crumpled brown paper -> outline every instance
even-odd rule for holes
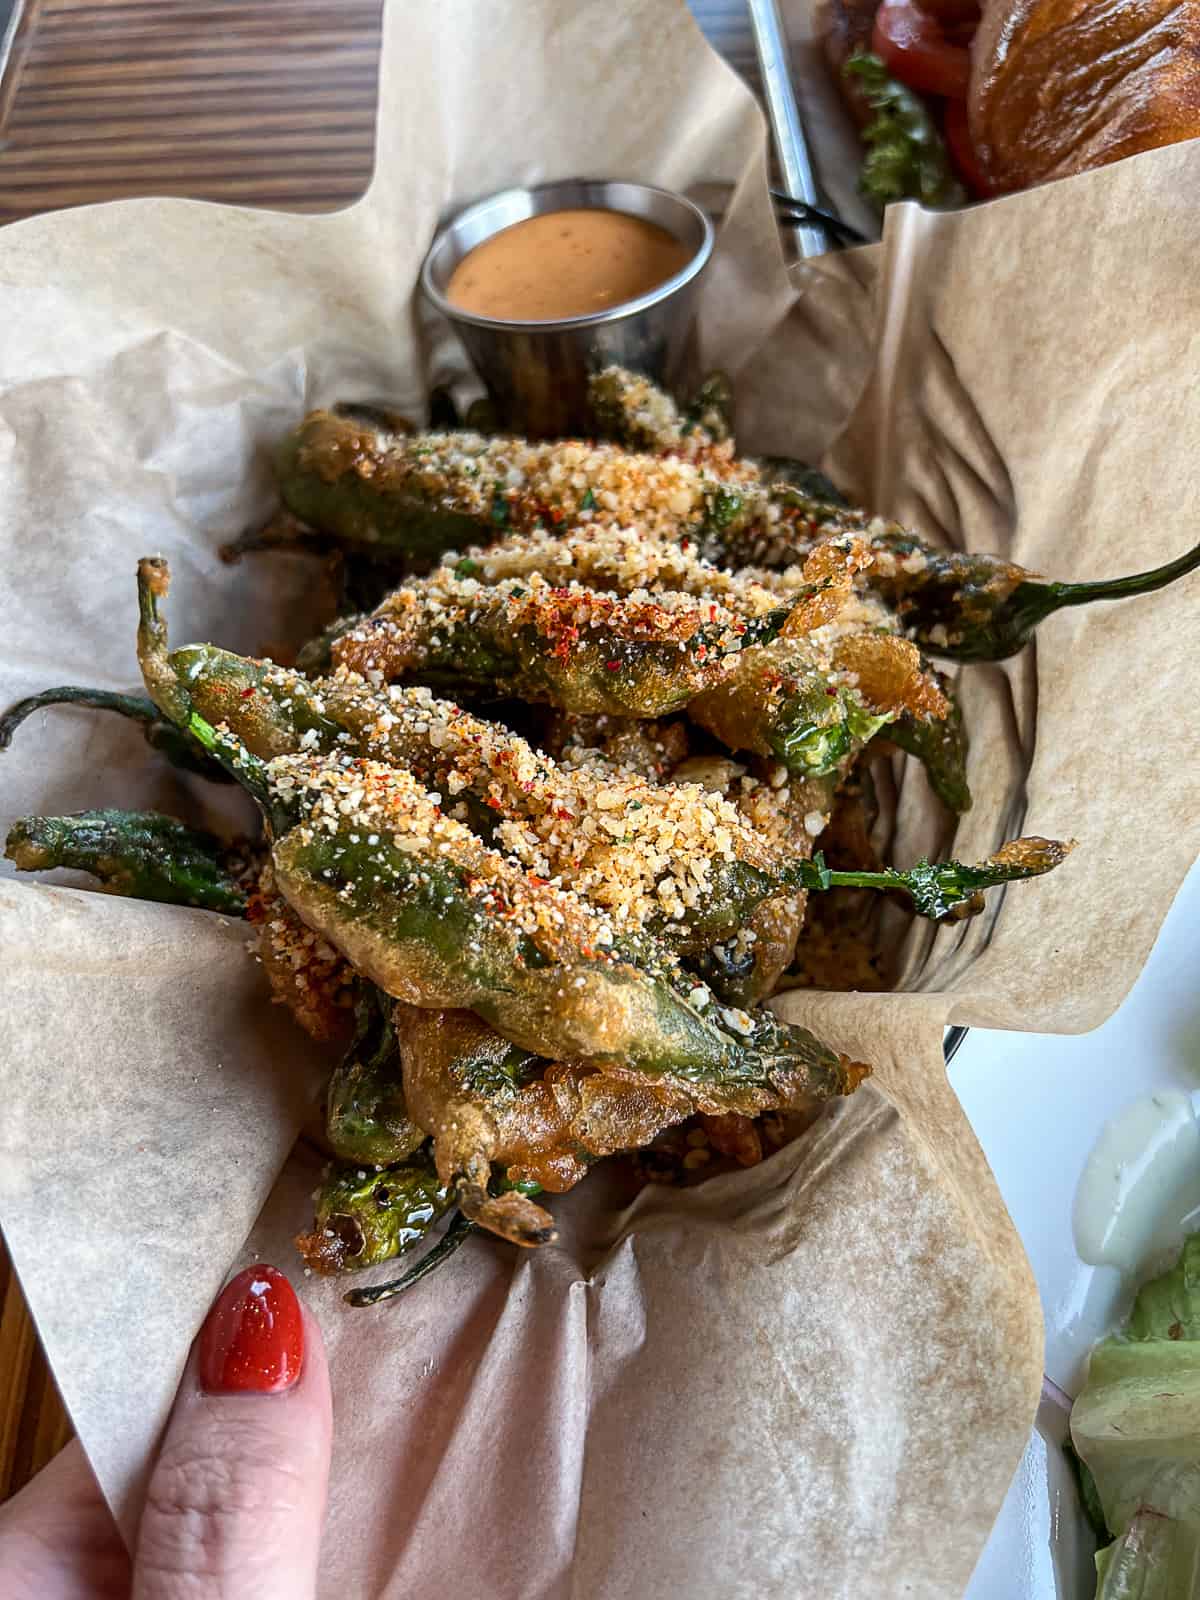
[[[1024,1443],[1036,1403],[1042,1339],[1036,1294],[1014,1231],[940,1064],[943,1021],[1074,1031],[1100,1022],[1130,986],[1195,849],[1197,582],[1139,602],[1054,617],[1018,661],[966,673],[976,807],[954,833],[932,805],[919,769],[902,771],[896,859],[933,845],[980,853],[1021,827],[1082,840],[1058,874],[995,897],[986,917],[936,935],[919,928],[900,955],[910,993],[885,996],[787,995],[779,1007],[875,1065],[874,1082],[762,1167],[685,1192],[650,1189],[631,1199],[606,1172],[557,1204],[562,1240],[533,1256],[472,1240],[449,1268],[396,1305],[350,1312],[333,1284],[304,1280],[333,1352],[337,1443],[321,1592],[371,1600],[450,1586],[507,1600],[597,1600],[704,1592],[725,1597],[961,1594]],[[1079,579],[1149,565],[1189,545],[1200,414],[1183,333],[1199,320],[1190,206],[1200,155],[1185,145],[955,218],[894,209],[883,247],[786,272],[764,188],[763,128],[749,97],[701,43],[682,5],[448,0],[387,15],[377,176],[363,203],[333,218],[286,217],[176,201],[134,202],[37,219],[0,232],[0,527],[3,702],[54,682],[135,683],[133,565],[151,549],[171,557],[173,634],[253,650],[303,637],[321,592],[313,562],[274,556],[223,569],[216,547],[271,506],[265,447],[307,406],[341,395],[387,394],[418,412],[427,383],[462,365],[414,302],[415,272],[439,211],[503,183],[583,173],[733,184],[733,202],[703,299],[703,355],[736,371],[744,446],[828,458],[846,488],[935,532]],[[259,1255],[289,1268],[316,1167],[302,1151],[275,1180],[320,1077],[317,1053],[266,998],[236,923],[9,880],[0,883],[0,979],[5,1095],[0,1220],[76,1426],[126,1530],[192,1334],[226,1271]],[[0,762],[0,816],[111,803],[242,818],[236,798],[163,770],[128,726],[61,709],[33,719]]]

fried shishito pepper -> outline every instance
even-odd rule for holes
[[[149,901],[202,908],[241,918],[248,906],[243,859],[212,836],[189,827],[172,817],[151,811],[95,810],[60,816],[34,816],[19,820],[9,829],[4,852],[20,871],[41,871],[66,867],[96,876],[105,892]]]

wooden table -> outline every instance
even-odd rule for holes
[[[0,85],[0,223],[50,209],[137,195],[167,194],[308,211],[337,209],[362,195],[372,172],[381,0],[24,0],[7,70]]]

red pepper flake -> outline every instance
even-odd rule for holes
[[[253,696],[255,692],[254,686],[250,686],[242,690],[240,698],[244,700]]]
[[[610,672],[616,672],[620,670],[621,665],[620,661],[608,661],[605,665]]]

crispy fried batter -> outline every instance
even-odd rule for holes
[[[594,1159],[649,1144],[658,1134],[700,1111],[715,1117],[722,1134],[745,1161],[751,1149],[750,1119],[761,1110],[805,1110],[814,1100],[801,1077],[774,1087],[686,1083],[668,1078],[655,1081],[619,1067],[599,1070],[583,1063],[548,1063],[518,1052],[471,1012],[438,1012],[397,1004],[392,1016],[401,1046],[406,1099],[414,1118],[432,1134],[437,1172],[444,1184],[467,1189],[481,1225],[493,1227],[500,1211],[484,1208],[487,1176],[493,1165],[506,1169],[510,1182],[535,1182],[549,1192],[564,1192],[580,1180]],[[844,1063],[851,1087],[867,1069]],[[517,1214],[511,1201],[503,1211]]]
[[[751,1118],[734,1114],[720,1116],[706,1115],[701,1118],[701,1123],[714,1148],[746,1167],[755,1165],[763,1159],[762,1141],[755,1121]]]
[[[347,1042],[351,1028],[355,975],[351,965],[320,936],[305,925],[278,892],[270,863],[263,867],[256,892],[249,899],[246,919],[259,928],[257,951],[276,1002],[287,1006],[301,1027],[318,1042]]]
[[[833,649],[834,664],[840,672],[854,674],[854,685],[865,702],[875,710],[896,713],[906,711],[916,716],[941,720],[949,714],[950,704],[916,645],[893,634],[855,634],[838,640]]]

